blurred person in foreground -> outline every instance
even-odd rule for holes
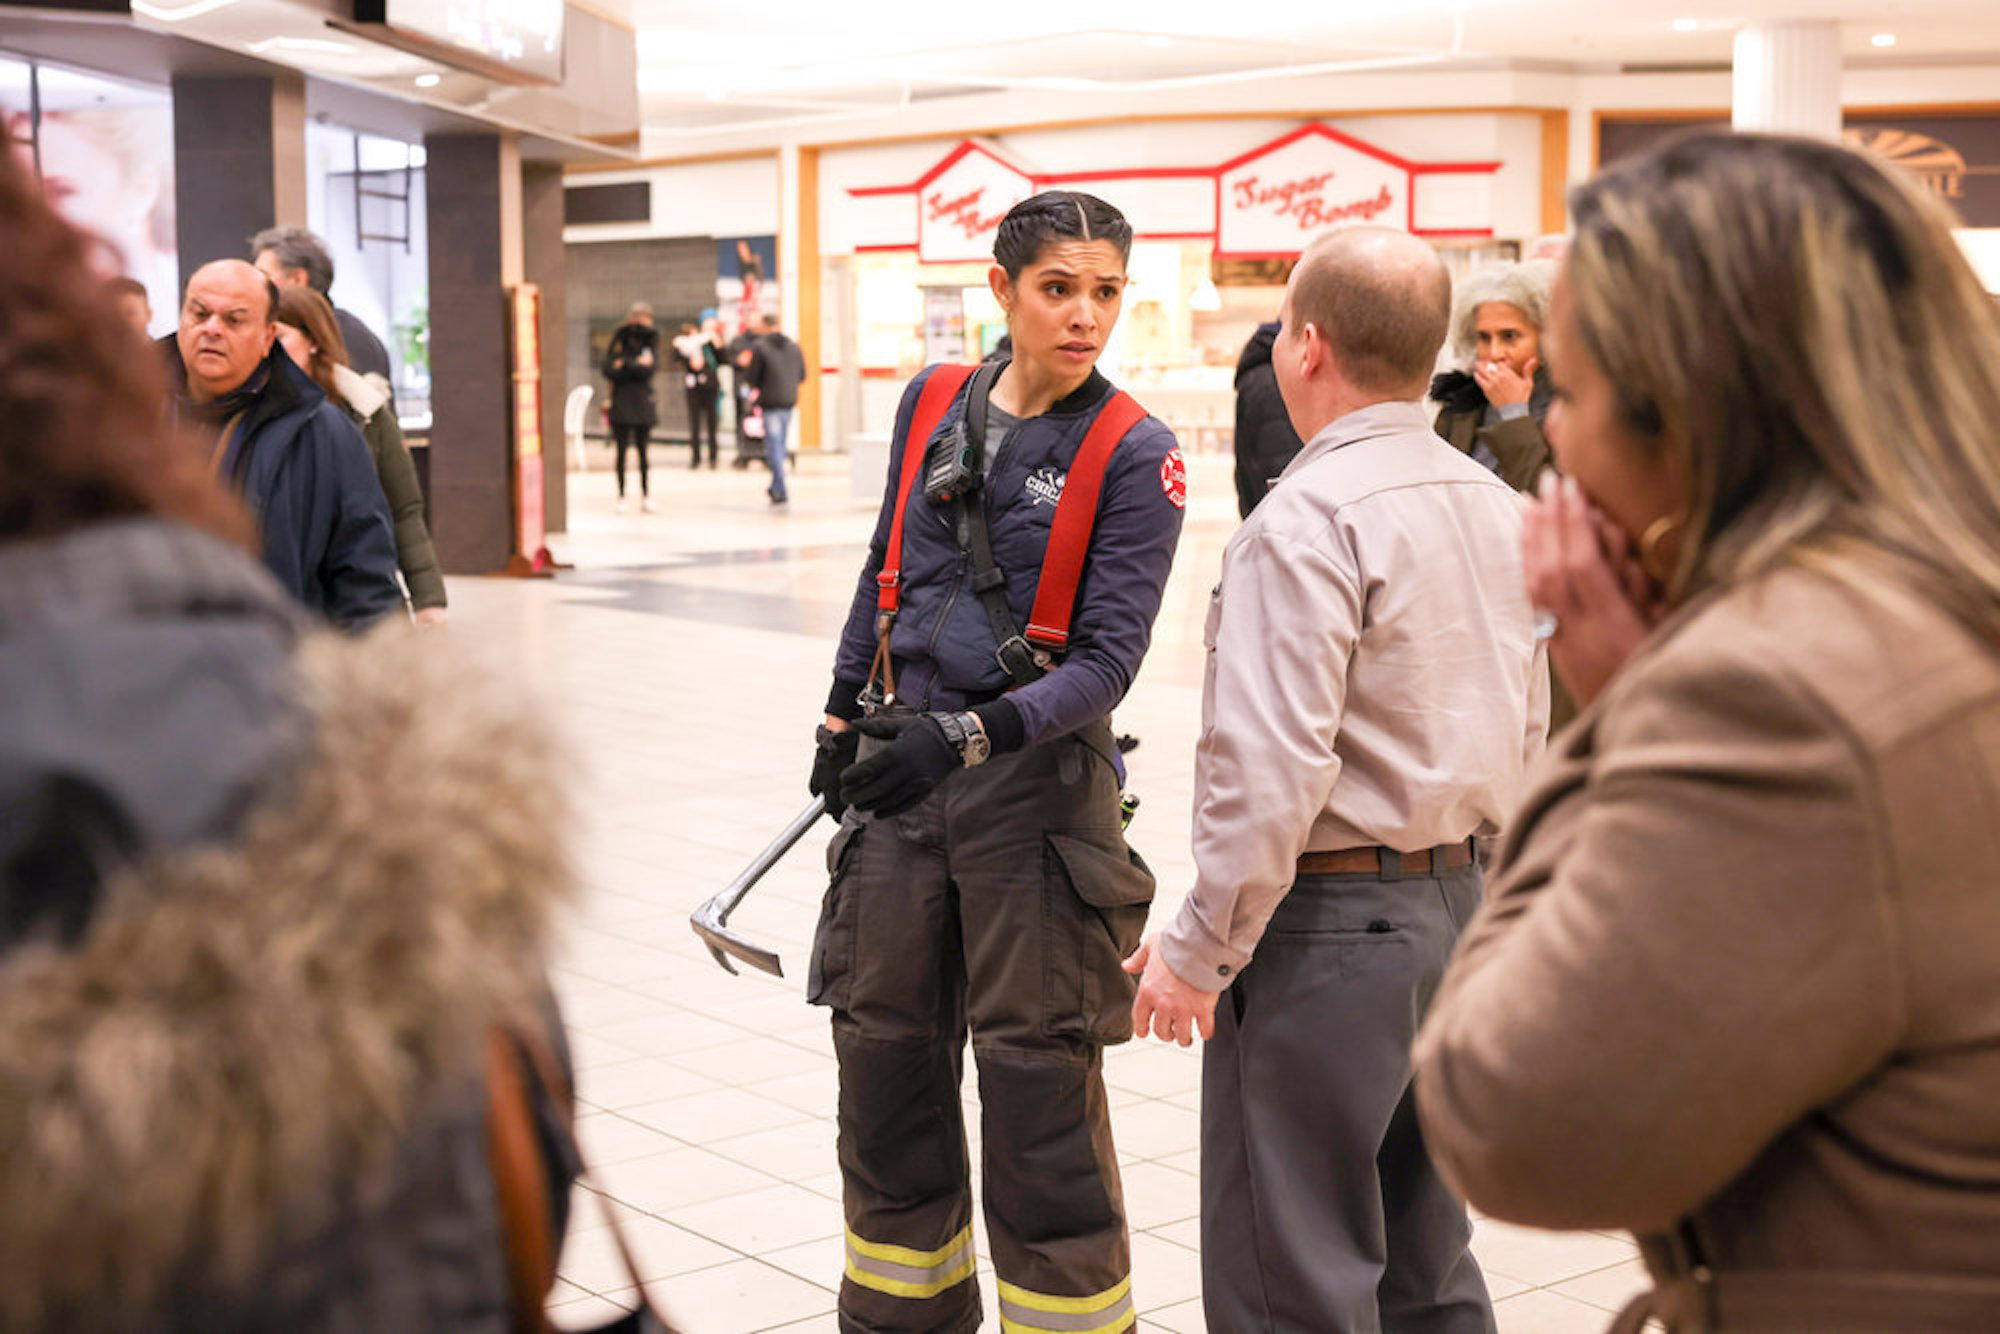
[[[1487,1214],[1540,1227],[1632,1230],[1656,1287],[1623,1317],[1635,1331],[1650,1309],[1672,1329],[1993,1329],[2000,1318],[2000,904],[1995,889],[2000,803],[2000,321],[1950,235],[1947,212],[1897,171],[1829,143],[1700,133],[1613,168],[1573,193],[1576,233],[1546,339],[1557,396],[1549,430],[1564,480],[1546,480],[1524,536],[1529,591],[1585,713],[1552,749],[1506,837],[1488,904],[1470,926],[1417,1045],[1417,1086],[1426,1135],[1448,1177]]]
[[[1453,355],[1462,368],[1435,376],[1429,392],[1440,409],[1435,425],[1438,434],[1522,492],[1531,492],[1551,457],[1543,425],[1551,399],[1540,346],[1556,266],[1545,261],[1488,267],[1468,274],[1454,295],[1451,340]]]
[[[257,519],[265,565],[301,603],[345,629],[358,629],[404,607],[387,504],[358,430],[317,384],[276,347],[278,288],[243,260],[219,260],[203,266],[190,277],[168,363],[173,422],[210,446],[210,469],[246,497]]]
[[[347,364],[344,342],[329,302],[307,286],[280,288],[277,339],[291,361],[308,375],[360,430],[390,510],[398,562],[418,624],[433,627],[447,622],[447,598],[444,580],[424,516],[425,500],[388,393]]]
[[[0,1328],[11,1330],[514,1330],[539,1316],[540,1292],[510,1265],[488,1152],[487,1062],[495,1028],[553,1048],[541,954],[569,880],[559,812],[542,787],[548,746],[516,701],[439,644],[392,630],[360,642],[320,629],[254,559],[251,517],[160,418],[161,378],[86,268],[86,242],[48,210],[10,156],[0,150],[0,326],[0,801]],[[562,1201],[569,1161],[551,1148],[539,1184],[545,1200]],[[529,1097],[545,1125],[560,1126],[550,1099]]]

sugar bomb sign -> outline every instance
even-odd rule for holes
[[[1413,165],[1323,126],[1313,125],[1223,166],[1217,174],[1217,251],[1228,257],[1294,256],[1321,232],[1344,225],[1373,224],[1405,228],[1410,226]]]
[[[984,149],[968,142],[917,185],[919,258],[926,263],[991,260],[999,222],[1014,205],[1034,194],[1034,180]]]

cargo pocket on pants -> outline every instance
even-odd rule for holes
[[[856,947],[855,896],[847,882],[852,878],[866,825],[857,820],[844,822],[829,844],[826,858],[831,882],[824,896],[813,943],[807,982],[808,1003],[846,1009]]]
[[[1137,981],[1123,970],[1122,961],[1140,944],[1156,881],[1140,857],[1115,832],[1100,835],[1048,833],[1044,855],[1043,913],[1044,939],[1044,1031],[1051,1036],[1084,1038],[1097,1042],[1121,1042],[1131,1037],[1131,1004]]]

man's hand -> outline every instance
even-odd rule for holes
[[[1157,947],[1158,933],[1147,937],[1122,966],[1127,972],[1142,975],[1132,1010],[1134,1036],[1144,1039],[1150,1032],[1162,1041],[1177,1041],[1183,1047],[1190,1046],[1197,1031],[1204,1042],[1214,1035],[1214,1010],[1219,992],[1201,990],[1183,981],[1170,967]]]

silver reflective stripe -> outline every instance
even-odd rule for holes
[[[1125,1329],[1133,1322],[1134,1310],[1128,1278],[1112,1288],[1090,1297],[1057,1297],[1032,1292],[1004,1282],[997,1283],[1003,1334],[1112,1334]]]
[[[936,1251],[920,1252],[904,1247],[867,1241],[848,1231],[846,1275],[856,1284],[891,1295],[918,1300],[930,1298],[972,1277],[977,1265],[969,1226]]]

